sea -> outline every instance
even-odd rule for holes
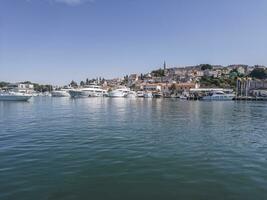
[[[170,200],[267,200],[267,102],[253,101],[183,101],[176,99],[87,98],[79,99],[43,97],[34,97],[28,102],[0,102],[0,200],[119,200]]]

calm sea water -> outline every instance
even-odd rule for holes
[[[77,99],[41,97],[37,97],[28,102],[0,102],[0,199],[23,200],[94,199],[147,199],[195,199],[199,200],[216,199],[254,199],[267,199],[267,102],[217,102],[183,101],[168,99],[119,99],[99,98]]]

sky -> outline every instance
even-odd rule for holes
[[[246,64],[250,65],[259,64],[267,65],[267,0],[149,0],[0,0],[0,81],[6,81],[13,82],[29,80],[35,82],[61,85],[66,84],[73,80],[78,81],[99,76],[107,78],[119,77],[133,73],[146,73],[153,69],[162,67],[165,60],[169,67],[175,67],[205,63],[226,65],[231,64]]]

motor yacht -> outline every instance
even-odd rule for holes
[[[230,93],[226,93],[222,91],[214,91],[208,94],[208,95],[203,97],[202,100],[219,100],[223,101],[228,100],[234,100],[232,99],[236,96],[234,94]]]
[[[161,92],[157,92],[153,94],[154,99],[155,98],[159,98],[163,97],[163,94]]]
[[[122,87],[118,88],[114,90],[110,91],[108,96],[111,97],[126,97],[130,91],[130,89],[126,87]]]
[[[82,87],[84,88],[73,89],[69,90],[69,93],[72,98],[90,97],[102,97],[107,95],[107,90],[102,89],[100,86],[96,85],[90,85],[86,86]]]
[[[144,91],[137,91],[137,97],[143,98],[144,96]]]
[[[70,97],[69,91],[64,89],[60,89],[62,90],[55,90],[51,92],[52,97]]]
[[[30,94],[17,92],[9,91],[0,91],[0,101],[27,101],[33,96]]]
[[[137,93],[134,91],[129,91],[127,95],[127,98],[136,98],[137,97]]]
[[[187,100],[189,97],[189,93],[184,91],[183,93],[182,91],[182,93],[179,97],[180,100]]]
[[[180,95],[179,98],[181,100],[187,100],[188,98],[188,97],[184,95]]]
[[[153,98],[153,96],[152,92],[148,92],[144,93],[144,98]]]

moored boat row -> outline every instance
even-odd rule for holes
[[[162,93],[158,91],[134,91],[129,88],[124,86],[120,86],[111,90],[107,90],[98,85],[92,84],[88,85],[78,88],[69,88],[53,90],[50,95],[53,97],[67,97],[76,98],[99,97],[123,98],[159,98],[164,97]],[[219,101],[234,100],[235,96],[232,91],[212,90],[210,92],[198,97],[199,100],[215,100]],[[12,91],[0,91],[0,100],[26,101],[30,99],[31,97],[36,95],[24,93]],[[184,93],[181,95],[174,95],[169,97],[174,98],[178,98],[182,100],[190,100],[190,96],[189,93]]]

